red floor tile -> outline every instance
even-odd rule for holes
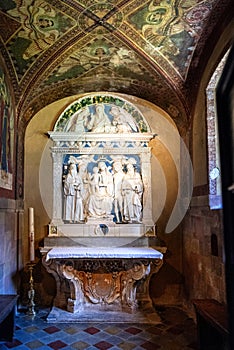
[[[52,326],[42,329],[49,334],[52,334],[57,332],[61,330],[60,329],[54,326]]]
[[[112,347],[113,347],[113,345],[105,341],[101,341],[101,342],[94,344],[94,346],[101,350],[106,350]]]
[[[48,346],[55,350],[63,348],[67,346],[68,345],[63,342],[59,340],[48,344]]]
[[[96,333],[100,332],[100,330],[94,327],[90,327],[84,330],[84,331],[92,335],[96,334]]]
[[[135,335],[141,332],[142,332],[142,330],[138,328],[134,327],[130,327],[126,329],[125,330],[125,331],[131,334]]]

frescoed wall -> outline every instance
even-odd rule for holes
[[[8,85],[6,80],[6,76],[4,70],[0,65],[0,133],[1,137],[0,150],[0,192],[2,188],[3,189],[13,191],[13,187],[14,181],[13,179],[14,175],[14,114],[14,107]],[[9,197],[9,194],[5,196]]]
[[[6,73],[5,67],[0,60],[0,243],[1,247],[0,254],[0,294],[16,294],[18,281],[16,275],[17,268],[20,268],[20,257],[18,254],[19,248],[21,244],[21,238],[19,234],[19,228],[17,228],[17,223],[20,223],[20,216],[17,211],[17,202],[15,199],[15,105],[9,77]]]

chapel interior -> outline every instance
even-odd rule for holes
[[[221,177],[222,156],[219,152],[219,143],[216,95],[218,83],[228,59],[234,36],[234,9],[232,0],[55,0],[0,0],[0,89],[1,93],[0,120],[1,141],[0,186],[0,294],[19,294],[18,307],[27,308],[29,300],[29,265],[33,263],[34,300],[36,307],[58,307],[76,315],[84,305],[77,282],[80,278],[83,289],[93,271],[101,289],[102,276],[108,282],[113,280],[103,268],[108,265],[104,260],[119,262],[139,258],[144,270],[140,277],[135,277],[132,264],[126,274],[125,267],[118,267],[117,289],[123,283],[130,285],[130,280],[144,280],[148,275],[147,294],[154,307],[162,305],[180,305],[194,314],[193,299],[213,299],[234,311],[228,288],[231,284],[227,277],[225,235]],[[129,198],[129,190],[116,190],[122,201],[116,215],[115,208],[118,198],[111,193],[103,197],[95,192],[95,167],[99,181],[105,170],[113,185],[115,170],[113,164],[121,159],[123,179],[133,164],[138,182]],[[78,219],[67,216],[65,183],[72,164],[76,164],[76,173],[81,174],[82,165],[86,164],[86,174],[94,186],[87,195],[75,199],[81,205]],[[98,272],[82,267],[79,259],[72,255],[72,267],[67,263],[60,272],[61,261],[80,249],[87,250],[90,259],[99,266]],[[147,295],[130,286],[129,297],[123,287],[121,297],[130,299],[133,316],[135,304]],[[99,308],[93,288],[85,297],[89,300],[84,312]],[[113,292],[106,303],[108,308],[120,298]],[[155,258],[159,265],[150,272],[146,268],[152,265]],[[67,282],[65,293],[60,290],[65,278]],[[87,185],[87,181],[81,179],[82,187]],[[146,256],[138,255],[145,248]],[[220,119],[226,118],[227,108]],[[97,191],[104,191],[101,185]]]

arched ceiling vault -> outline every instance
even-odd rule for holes
[[[0,0],[0,15],[1,53],[7,67],[14,90],[15,99],[19,115],[27,119],[48,104],[64,97],[92,91],[105,91],[125,93],[143,98],[158,105],[169,113],[180,129],[188,127],[193,102],[190,85],[191,77],[195,96],[202,70],[198,70],[200,60],[204,57],[206,42],[213,40],[213,48],[218,38],[217,25],[220,21],[229,21],[233,16],[229,13],[233,11],[232,0],[153,0],[146,1],[132,0],[49,0]],[[217,38],[213,35],[216,28]]]

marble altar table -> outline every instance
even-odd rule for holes
[[[56,281],[57,293],[55,297],[52,310],[48,318],[48,322],[68,322],[72,321],[76,322],[92,320],[93,321],[106,321],[105,314],[108,311],[109,321],[113,318],[113,322],[128,320],[128,322],[132,322],[142,316],[141,310],[147,310],[148,315],[153,314],[152,309],[152,303],[149,294],[149,283],[151,275],[157,272],[163,264],[163,254],[154,248],[148,247],[87,247],[78,246],[74,247],[66,247],[42,248],[43,263],[49,273],[53,275]]]

